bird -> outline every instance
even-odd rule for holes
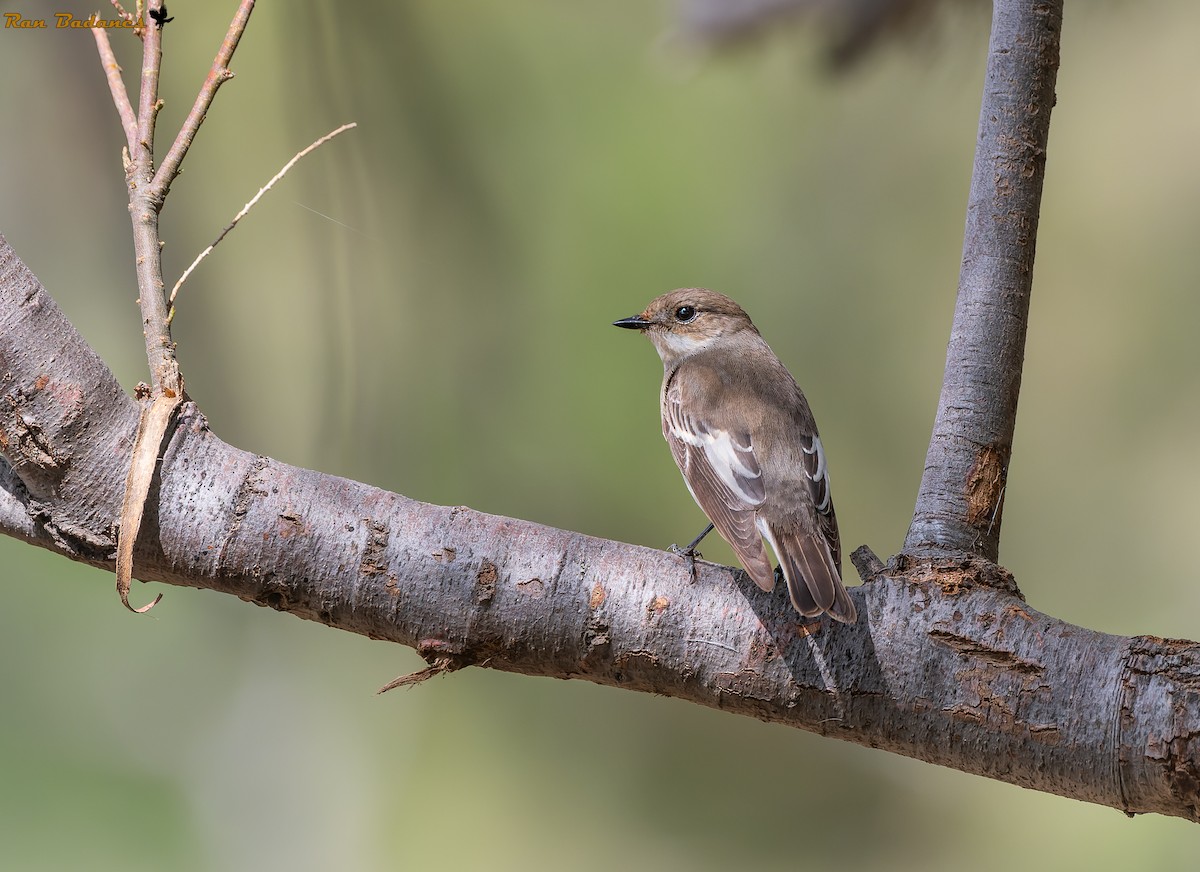
[[[664,374],[660,397],[663,434],[692,496],[711,523],[683,553],[694,556],[694,547],[714,527],[733,549],[750,578],[764,591],[773,591],[777,577],[763,540],[774,550],[795,611],[808,618],[826,613],[847,625],[857,622],[856,608],[842,582],[840,541],[825,453],[809,403],[789,371],[770,348],[743,308],[725,295],[703,288],[682,288],[657,297],[640,314],[615,321],[612,325],[644,333],[662,358]]]

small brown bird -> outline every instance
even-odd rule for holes
[[[765,537],[778,558],[795,609],[807,617],[827,612],[840,622],[855,623],[856,609],[841,581],[841,547],[824,452],[813,416],[804,394],[741,307],[726,296],[704,289],[678,289],[655,299],[640,315],[617,320],[613,326],[641,330],[651,339],[664,364],[661,406],[663,432],[691,494],[712,524],[690,549],[714,526],[735,551],[748,574],[766,592],[774,589],[775,573],[761,537]]]

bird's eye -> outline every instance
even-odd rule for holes
[[[686,323],[692,321],[698,313],[694,307],[688,305],[684,305],[677,308],[674,313],[675,318],[682,323]]]

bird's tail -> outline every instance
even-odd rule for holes
[[[856,609],[841,581],[840,570],[836,565],[828,545],[823,536],[794,529],[775,529],[770,530],[771,544],[779,559],[793,605],[804,616],[814,616],[826,612],[837,620],[851,625],[856,621]]]

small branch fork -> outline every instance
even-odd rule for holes
[[[168,19],[161,0],[138,1],[133,17],[113,1],[119,15],[143,22],[135,31],[142,41],[141,77],[136,116],[106,31],[95,27],[93,33],[115,106],[126,137],[124,160],[134,241],[139,299],[152,385],[141,399],[142,411],[125,487],[118,542],[116,588],[123,604],[132,611],[145,612],[161,599],[136,609],[129,602],[134,546],[163,440],[186,393],[172,340],[162,273],[159,215],[171,186],[215,96],[217,89],[234,75],[228,67],[254,7],[254,0],[241,1],[193,106],[160,166],[154,167],[154,138],[157,115],[163,105],[158,96],[164,27]]]
[[[298,153],[256,194],[182,275],[167,298],[164,292],[158,219],[165,200],[220,86],[234,76],[229,66],[255,5],[254,0],[241,0],[192,107],[161,164],[155,168],[154,141],[156,118],[164,103],[158,97],[164,27],[171,20],[161,0],[138,1],[133,14],[126,12],[116,0],[111,0],[121,18],[140,23],[133,31],[142,39],[143,51],[138,109],[135,113],[105,28],[93,28],[98,52],[127,141],[123,155],[129,195],[140,305],[152,385],[137,395],[143,407],[126,482],[118,540],[116,588],[123,604],[135,612],[148,611],[160,599],[135,610],[128,599],[133,567],[133,551],[161,447],[186,393],[171,334],[175,298],[181,285],[204,257],[235,227],[248,210],[302,157],[356,124],[345,124]]]

